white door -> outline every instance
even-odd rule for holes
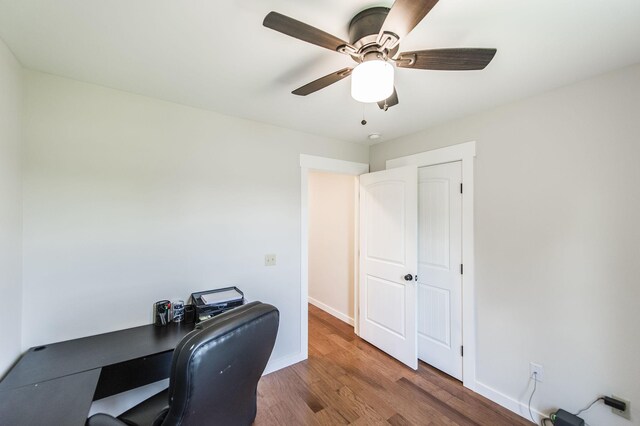
[[[462,224],[461,161],[419,168],[419,203],[418,214],[419,220],[418,311],[418,353],[420,359],[462,381],[462,239],[461,228]]]
[[[414,279],[417,267],[417,169],[414,165],[367,174],[360,175],[360,282],[359,291],[360,313],[358,317],[360,336],[374,345],[412,368],[417,370],[417,342],[416,313],[417,291]]]

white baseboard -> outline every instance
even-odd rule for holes
[[[475,392],[520,416],[528,420],[532,420],[529,415],[528,406],[526,402],[523,403],[496,390],[480,382],[476,381],[475,386]],[[536,424],[540,424],[540,420],[548,416],[532,408],[531,412],[536,423]]]
[[[266,375],[305,360],[306,356],[300,353],[295,353],[297,354],[290,355],[269,361],[264,371],[263,375]]]
[[[309,303],[313,305],[335,317],[348,324],[352,326],[354,325],[354,319],[343,313],[309,296],[308,298]]]

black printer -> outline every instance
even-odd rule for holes
[[[190,303],[194,305],[195,309],[195,322],[197,323],[206,320],[245,303],[244,293],[236,287],[229,287],[192,293],[190,299]]]

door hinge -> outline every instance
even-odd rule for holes
[[[464,348],[462,345],[460,348],[460,354],[462,358],[464,355]]]
[[[460,273],[462,276],[463,272],[463,264],[460,264]]]
[[[460,183],[460,192],[462,195],[463,191],[463,183]]]

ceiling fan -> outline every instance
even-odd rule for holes
[[[401,40],[408,35],[436,4],[439,0],[396,0],[391,8],[381,7],[374,7],[363,10],[352,19],[349,25],[350,43],[314,27],[276,12],[269,12],[263,22],[264,26],[290,36],[327,49],[351,56],[358,64],[353,67],[347,67],[327,75],[296,89],[292,93],[296,95],[306,96],[352,75],[351,95],[359,102],[376,102],[380,108],[386,111],[390,107],[398,104],[398,96],[394,86],[394,62],[396,67],[431,70],[480,70],[485,68],[494,57],[497,49],[473,48],[436,49],[402,52],[398,53]]]

